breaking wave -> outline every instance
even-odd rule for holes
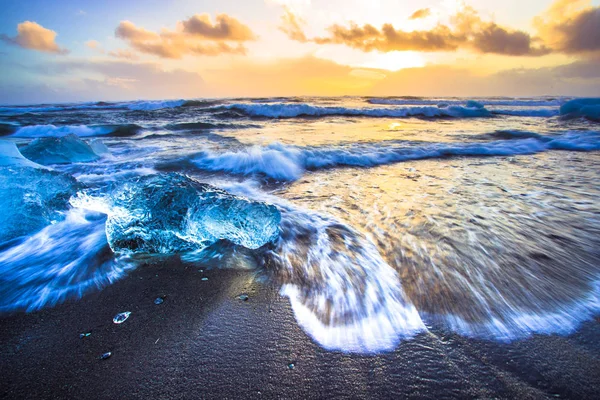
[[[522,107],[559,106],[564,103],[565,100],[551,98],[553,99],[483,99],[479,100],[483,105],[490,106],[517,106]],[[465,101],[461,99],[452,100],[442,99],[423,99],[417,98],[413,99],[399,98],[371,98],[366,101],[371,104],[388,105],[436,105],[443,103],[454,105],[459,105],[464,104]]]
[[[354,108],[312,105],[304,103],[237,103],[213,107],[212,110],[221,111],[225,110],[239,112],[249,117],[276,118],[314,117],[333,116],[340,116],[404,118],[412,117],[427,118],[478,118],[502,115],[526,117],[550,117],[559,115],[558,109],[548,108],[533,109],[523,108],[488,109],[476,101],[469,101],[462,105],[457,105],[446,102],[440,103],[435,106],[416,106],[392,107]]]
[[[299,104],[279,103],[257,103],[253,104],[241,103],[231,104],[213,107],[216,111],[231,110],[241,112],[251,117],[282,118],[336,116],[384,117],[395,117],[399,118],[410,117],[438,118],[442,117],[453,118],[468,118],[487,117],[492,115],[486,108],[472,108],[460,106],[451,106],[442,108],[434,107],[408,107],[386,108],[353,108],[309,105],[304,103]]]
[[[278,143],[265,146],[254,146],[235,151],[222,152],[206,151],[200,153],[191,160],[199,169],[243,175],[261,174],[276,180],[291,181],[299,179],[305,171],[342,166],[369,167],[412,160],[458,156],[506,156],[530,154],[551,150],[600,151],[600,133],[595,131],[581,132],[569,132],[554,136],[527,136],[523,138],[524,133],[505,131],[501,134],[512,140],[500,140],[485,142],[449,143],[433,143],[413,142],[378,144],[355,144],[350,146],[328,147],[308,147],[288,146]]]
[[[133,136],[143,129],[141,126],[133,124],[117,125],[71,125],[57,126],[50,124],[45,125],[35,125],[20,127],[11,135],[17,137],[29,137],[33,138],[37,137],[56,136],[65,136],[73,134],[80,137],[97,136],[116,136],[120,137]]]

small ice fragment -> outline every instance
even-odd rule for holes
[[[118,314],[113,318],[113,322],[116,324],[120,324],[127,320],[129,317],[131,313],[132,312],[124,312]]]
[[[85,332],[87,333],[82,333],[79,335],[80,339],[82,339],[86,337],[89,337],[91,334],[91,332]]]
[[[101,360],[105,360],[111,357],[112,355],[112,353],[111,352],[107,352],[103,354],[100,357]]]
[[[154,304],[159,305],[163,303],[164,302],[164,298],[160,297],[159,297],[154,300]]]
[[[209,280],[208,279],[207,277],[204,277],[200,280],[205,281]]]
[[[239,297],[240,300],[244,301],[248,301],[249,297],[247,294],[241,294]]]

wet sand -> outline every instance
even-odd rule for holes
[[[537,336],[510,344],[470,339],[433,330],[399,345],[394,352],[372,356],[350,355],[322,350],[298,327],[287,299],[280,297],[276,287],[259,282],[251,271],[215,270],[199,272],[198,268],[171,261],[140,267],[125,278],[103,290],[52,308],[28,314],[0,315],[0,397],[9,399],[40,398],[118,399],[279,398],[512,398],[527,399],[549,398],[600,399],[600,322],[591,320],[572,336]],[[113,324],[112,317],[122,311],[132,311],[130,318],[120,325]],[[154,298],[166,296],[164,304],[154,305]],[[108,360],[100,360],[99,356],[109,351],[113,354]],[[250,295],[247,302],[237,298],[243,293]],[[80,339],[78,334],[90,331],[90,337]]]

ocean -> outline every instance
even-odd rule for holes
[[[510,341],[538,334],[569,334],[600,312],[600,100],[559,97],[462,99],[454,98],[289,97],[283,98],[179,100],[0,106],[0,312],[34,311],[88,295],[118,281],[150,259],[168,261],[174,258],[197,269],[233,268],[254,270],[256,279],[278,285],[280,295],[289,299],[298,326],[323,349],[362,354],[389,351],[431,328],[483,340]]]

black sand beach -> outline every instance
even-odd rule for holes
[[[352,355],[326,351],[317,345],[297,326],[287,299],[280,297],[277,288],[259,282],[251,271],[215,270],[200,272],[192,266],[170,261],[143,266],[113,285],[57,307],[27,314],[18,313],[0,318],[1,361],[0,366],[0,397],[8,399],[43,398],[118,399],[122,398],[183,399],[208,398],[476,398],[536,399],[547,398],[596,399],[600,396],[600,324],[596,321],[589,322],[572,336],[537,336],[507,344],[466,338],[453,334],[431,331],[404,342],[393,352],[374,356]],[[119,326],[112,322],[113,316],[122,311],[132,311],[131,317]],[[154,305],[154,298],[166,295],[164,304]],[[112,351],[110,359],[100,360],[100,355]],[[90,336],[80,340],[79,333],[91,332]],[[239,300],[238,295],[249,294],[248,301]]]

